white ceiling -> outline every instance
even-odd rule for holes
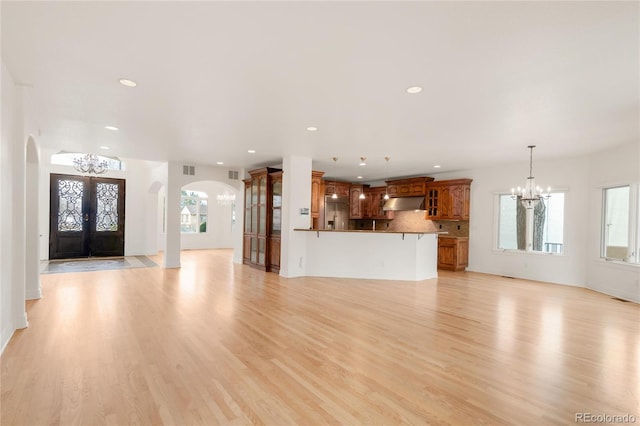
[[[128,158],[214,165],[221,160],[225,169],[280,164],[284,155],[311,156],[315,168],[331,176],[353,180],[360,173],[365,181],[528,161],[527,145],[538,145],[533,158],[569,157],[598,151],[614,145],[640,140],[640,2],[92,2],[1,2],[2,59],[17,82],[32,87],[39,115],[42,145],[58,150],[94,152]],[[424,88],[421,94],[409,95],[404,89],[415,84]],[[137,81],[136,89],[119,85],[120,77]],[[367,167],[357,165],[360,156],[367,157]],[[121,128],[116,132],[104,129],[105,124]],[[317,126],[318,132],[307,132],[307,126]]]

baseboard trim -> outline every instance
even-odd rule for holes
[[[37,300],[42,298],[42,292],[40,288],[38,288],[38,289],[31,292],[27,292],[25,298],[27,300]]]
[[[10,332],[8,331],[12,328],[8,327],[7,326],[6,330],[2,330],[2,336],[3,340],[6,337],[3,337],[8,335],[8,337],[4,340],[2,341],[2,345],[0,349],[0,355],[2,354],[16,331],[15,328],[11,331]]]

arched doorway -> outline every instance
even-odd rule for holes
[[[25,190],[25,221],[26,225],[25,236],[25,296],[27,300],[37,299],[41,298],[41,287],[39,271],[40,254],[39,256],[41,232],[38,225],[39,199],[39,176],[40,158],[38,148],[34,139],[30,136],[27,141],[26,149]]]

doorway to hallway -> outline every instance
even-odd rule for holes
[[[50,216],[49,259],[57,259],[91,257],[124,256],[125,180],[108,178],[57,174],[50,174]]]

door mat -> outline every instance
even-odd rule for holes
[[[41,261],[41,266],[40,273],[45,274],[98,271],[150,267],[157,267],[158,265],[146,256],[127,256],[123,258],[95,259],[83,260]]]

